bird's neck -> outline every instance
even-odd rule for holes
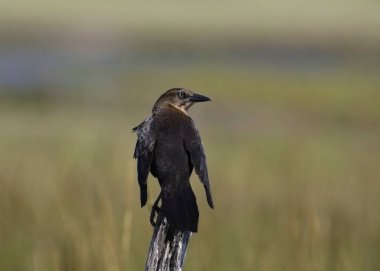
[[[177,112],[184,115],[189,116],[186,105],[180,106],[176,105],[172,103],[167,103],[167,104],[156,107],[154,107],[153,111],[153,115],[155,115],[163,113]]]
[[[186,107],[185,105],[179,106],[175,104],[169,103],[169,106],[180,111],[182,113],[186,115],[188,115],[186,108]]]

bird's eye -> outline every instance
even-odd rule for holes
[[[183,91],[180,91],[178,94],[178,95],[180,98],[184,98],[186,95],[187,94]]]

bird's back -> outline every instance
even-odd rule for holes
[[[169,222],[175,229],[183,231],[189,230],[193,232],[197,232],[198,220],[199,214],[195,196],[190,185],[189,179],[193,167],[188,153],[185,148],[185,141],[186,131],[192,123],[190,117],[176,109],[169,108],[164,112],[160,112],[160,116],[155,116],[155,123],[156,137],[151,168],[151,173],[158,179],[161,186],[162,210]]]
[[[162,185],[168,182],[172,182],[173,179],[184,182],[188,181],[192,168],[188,153],[185,148],[184,143],[186,131],[191,123],[190,117],[174,108],[168,108],[164,112],[160,112],[160,115],[155,117],[156,140],[154,150],[151,170],[153,175],[157,177]]]

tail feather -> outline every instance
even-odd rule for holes
[[[195,196],[189,183],[189,185],[179,187],[174,191],[172,191],[165,189],[162,190],[162,211],[164,215],[167,219],[169,224],[174,230],[185,231],[197,232],[198,226],[199,213],[197,204]]]

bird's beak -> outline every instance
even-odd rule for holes
[[[192,102],[202,102],[211,101],[211,99],[209,97],[194,93],[193,95],[189,97],[189,101]]]

